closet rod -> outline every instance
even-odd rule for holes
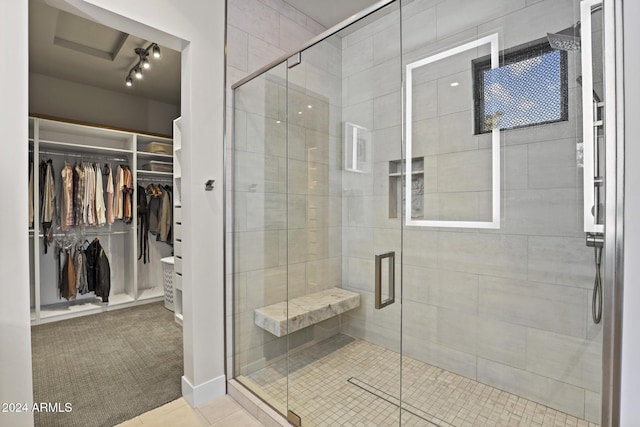
[[[101,155],[83,154],[56,152],[40,150],[39,153],[44,154],[58,156],[71,157],[75,157],[87,159],[101,159],[114,161],[125,162],[129,163],[129,160],[125,158],[117,157],[119,158]],[[34,151],[31,148],[30,151]]]
[[[173,180],[172,179],[162,178],[142,178],[138,177],[137,180],[138,181],[142,181],[152,183],[169,183],[173,184]]]
[[[93,232],[81,233],[77,236],[63,233],[54,233],[52,237],[77,237],[82,238],[88,236],[99,236],[120,235],[132,233],[133,229],[128,231],[123,231],[101,232]],[[39,234],[38,237],[44,237],[44,234]],[[30,233],[30,237],[34,235],[33,233]]]

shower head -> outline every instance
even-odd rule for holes
[[[547,38],[550,45],[553,49],[567,51],[577,51],[581,49],[580,26],[579,22],[573,26],[556,33],[547,33]]]

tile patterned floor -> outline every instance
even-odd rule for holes
[[[191,408],[183,398],[181,398],[120,424],[116,427],[230,427],[260,427],[264,425],[246,411],[234,400],[228,396],[224,396],[198,409]]]
[[[397,426],[400,416],[402,426],[454,427],[481,426],[492,427],[503,426],[550,427],[597,427],[597,425],[528,400],[411,358],[405,357],[403,365],[403,410],[401,415],[398,407],[399,383],[399,354],[393,351],[343,335],[337,335],[312,347],[295,353],[239,380],[253,390],[259,389],[262,398],[282,411],[287,401],[287,363],[289,367],[289,407],[302,417],[303,426]]]

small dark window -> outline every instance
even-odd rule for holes
[[[564,51],[553,50],[545,40],[510,50],[501,54],[500,67],[492,69],[489,57],[473,61],[474,85],[475,125],[475,134],[491,132],[493,128],[510,129],[568,120],[567,55]]]

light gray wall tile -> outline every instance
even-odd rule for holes
[[[601,421],[601,409],[602,403],[601,398],[601,394],[586,390],[585,393],[585,419],[592,423],[599,424]]]
[[[438,153],[441,154],[472,150],[476,150],[478,147],[477,139],[473,138],[473,128],[474,118],[472,109],[452,114],[440,115],[438,119],[439,121]]]
[[[410,336],[405,336],[402,343],[403,352],[408,356],[442,368],[466,377],[472,379],[476,379],[476,357],[467,353],[459,351],[431,342]]]
[[[589,248],[585,246],[584,238],[552,237],[535,237],[531,236],[528,245],[529,251],[528,274],[529,280],[563,285],[580,287],[588,289],[592,288],[595,275],[594,258],[593,248]]]
[[[440,232],[438,240],[438,264],[441,268],[510,278],[526,278],[527,264],[527,238],[523,236],[446,232]]]
[[[402,97],[400,92],[395,92],[381,97],[375,98],[373,104],[374,130],[397,126],[401,125],[402,121],[402,107],[401,103]]]
[[[470,151],[440,155],[438,158],[438,191],[443,192],[466,191],[486,191],[491,190],[492,168],[492,155],[491,150],[474,150]]]
[[[478,316],[474,314],[468,314],[460,311],[437,308],[435,331],[436,342],[445,347],[471,354],[476,354],[476,342],[478,335],[477,326],[478,328]]]
[[[412,102],[412,112],[411,119],[414,121],[418,121],[438,116],[438,89],[437,82],[432,81],[424,83],[413,84],[411,88]]]
[[[582,205],[579,199],[579,189],[545,189],[543,190],[511,190],[503,192],[504,202],[503,223],[505,232],[515,234],[565,236],[577,236],[582,234]]]
[[[575,288],[509,279],[504,279],[487,276],[480,276],[479,289],[479,312],[481,316],[529,327],[550,331],[581,338],[585,337],[586,330],[585,319],[587,313],[584,297],[582,290]]]
[[[518,369],[484,359],[478,357],[478,381],[545,404],[580,418],[584,417],[584,389]]]
[[[379,64],[389,60],[400,56],[401,47],[400,38],[400,23],[397,22],[375,34],[373,37],[373,64]]]
[[[237,168],[235,176],[236,191],[265,192],[276,192],[281,189],[280,172],[280,161],[275,157],[238,151],[236,154],[236,166]]]
[[[287,225],[287,200],[285,194],[271,193],[246,193],[247,207],[247,231],[253,231],[279,229],[286,229]]]
[[[249,35],[248,38],[248,44],[247,71],[250,73],[259,69],[285,54],[285,51],[257,36]]]
[[[405,228],[403,240],[403,264],[433,268],[438,266],[439,238],[439,233],[430,230],[426,230],[419,228]]]
[[[375,291],[374,290],[375,272],[374,261],[372,257],[370,260],[357,258],[346,258],[347,268],[347,273],[345,287],[371,292]]]
[[[486,359],[523,369],[526,367],[527,343],[526,339],[527,328],[525,327],[502,321],[480,317],[477,326],[477,355]]]
[[[373,38],[366,38],[350,46],[344,48],[342,52],[342,76],[347,77],[359,72],[369,69],[373,66]]]
[[[402,47],[404,51],[412,51],[423,46],[428,45],[436,41],[436,30],[437,26],[436,11],[435,7],[426,8],[423,10],[418,10],[428,6],[424,4],[418,6],[417,2],[415,6],[408,5],[404,8],[402,16],[403,17],[402,28]]]
[[[602,342],[587,340],[533,329],[529,329],[527,333],[527,370],[551,378],[581,387],[598,393],[601,388],[602,364]]]
[[[248,71],[248,60],[247,33],[239,29],[232,25],[227,25],[227,49],[228,53],[227,58],[227,65],[246,72]]]
[[[578,179],[576,139],[567,139],[565,140],[559,140],[528,144],[528,164],[529,184],[530,188],[574,188],[578,186]]]
[[[402,130],[400,126],[395,126],[374,131],[372,134],[373,160],[374,162],[398,160],[404,156],[402,145]]]
[[[538,3],[512,13],[516,8],[509,10],[505,8],[504,12],[494,16],[500,18],[490,21],[478,22],[478,34],[482,35],[499,31],[502,37],[501,42],[505,44],[499,48],[503,49],[513,47],[534,40],[546,37],[547,32],[556,32],[575,24],[579,17],[573,14],[578,11],[573,0],[560,0],[555,1]],[[523,0],[510,3],[523,3]],[[500,2],[492,2],[496,4]]]
[[[526,189],[528,186],[528,150],[526,145],[502,147],[503,171],[504,175],[502,179],[503,188],[506,190],[511,190]]]
[[[229,3],[228,14],[228,21],[243,31],[260,39],[274,42],[279,39],[279,13],[275,10],[269,7],[257,0],[235,0]]]
[[[470,27],[475,26],[492,19],[509,14],[525,7],[525,0],[497,0],[489,3],[483,2],[468,2],[464,0],[451,0],[442,3],[437,6],[437,14],[438,18],[437,29],[437,37],[441,38],[462,31]]]
[[[425,193],[424,202],[425,219],[430,220],[465,221],[492,221],[492,205],[491,192],[456,192],[454,193]]]
[[[418,121],[414,121],[412,124],[412,154],[415,156],[431,156],[439,153],[440,135],[440,118],[431,118]]]
[[[468,111],[473,108],[473,79],[471,69],[469,68],[461,72],[437,79],[438,97],[438,115],[444,115],[459,112]],[[468,126],[474,122],[469,123],[467,119]],[[451,85],[457,83],[456,87]]]
[[[346,105],[352,105],[390,93],[399,91],[401,87],[400,78],[398,71],[400,67],[399,60],[393,59],[386,62],[350,76],[348,79],[348,93]]]
[[[279,47],[283,50],[287,52],[293,51],[301,46],[304,42],[313,38],[315,34],[303,26],[288,18],[280,14],[279,21]]]
[[[369,100],[355,105],[345,107],[342,112],[344,121],[352,123],[365,128],[369,130],[373,130],[373,100]]]
[[[343,252],[345,256],[352,257],[361,258],[369,260],[373,259],[374,252],[373,249],[373,236],[374,232],[373,228],[365,227],[343,227]]]

